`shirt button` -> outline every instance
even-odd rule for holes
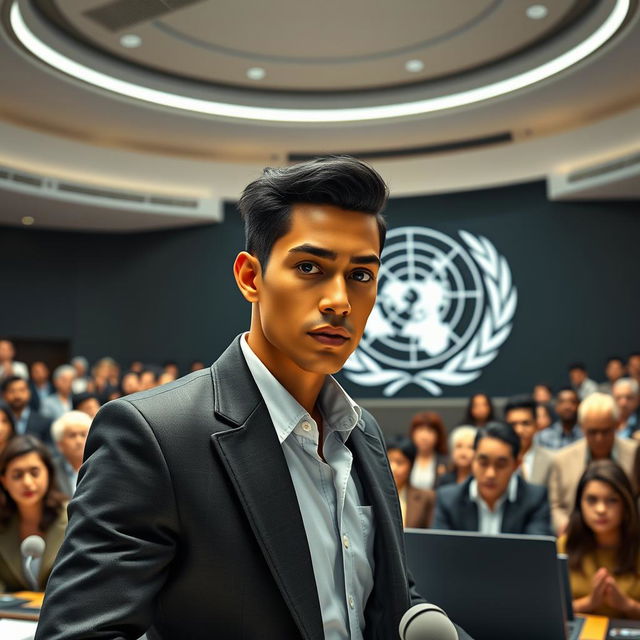
[[[350,544],[349,537],[345,534],[342,539],[343,540],[343,544],[346,549],[348,549]]]
[[[311,429],[312,428],[310,423],[308,421],[304,421],[301,426],[305,432],[309,432]]]
[[[354,609],[355,604],[353,596],[350,595],[348,599],[349,608]]]

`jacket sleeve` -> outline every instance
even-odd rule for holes
[[[75,495],[69,506],[69,523],[65,538],[49,581],[36,635],[36,640],[122,640],[139,638],[151,624],[155,597],[165,580],[176,546],[178,523],[177,510],[172,485],[164,456],[150,425],[129,401],[118,400],[106,405],[95,418],[86,443],[85,458]]]
[[[568,523],[568,511],[562,501],[561,480],[561,473],[559,464],[557,459],[553,462],[549,480],[549,499],[553,529],[556,534],[561,533]]]
[[[537,498],[534,503],[531,514],[525,527],[523,533],[530,535],[553,535],[551,525],[551,517],[547,490],[543,487],[536,487],[541,489]]]

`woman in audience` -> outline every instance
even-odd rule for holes
[[[538,431],[548,428],[555,420],[553,412],[548,404],[536,403],[536,426]]]
[[[6,408],[0,406],[0,454],[4,450],[10,439],[15,436],[15,427],[12,415],[10,413]]]
[[[0,591],[43,590],[59,548],[63,540],[67,522],[66,506],[63,495],[57,490],[53,463],[48,449],[35,436],[14,436],[0,456]],[[30,567],[35,580],[31,577],[22,557],[20,546],[23,540],[34,534],[44,539],[45,547],[43,558],[33,560]]]
[[[447,461],[447,439],[446,430],[442,419],[438,413],[428,411],[416,414],[413,418],[410,428],[410,437],[417,450],[416,458],[411,473],[411,485],[420,489],[434,489],[437,484],[437,477],[446,472]]]
[[[477,429],[471,426],[464,425],[455,428],[451,433],[449,437],[449,447],[451,459],[450,471],[449,471],[438,478],[437,486],[439,487],[447,484],[452,484],[464,482],[471,473],[471,467],[475,453],[474,445]]]
[[[472,395],[467,406],[464,424],[474,426],[479,428],[484,426],[489,422],[495,420],[495,411],[490,397],[484,393],[477,393]]]
[[[552,387],[545,383],[539,383],[534,386],[532,394],[533,398],[536,403],[548,405],[552,402],[554,397]]]
[[[570,517],[567,533],[558,540],[558,551],[568,554],[574,608],[576,612],[600,615],[616,618],[631,618],[640,619],[640,527],[637,507],[630,482],[622,468],[611,460],[599,460],[591,463],[582,476],[578,485],[573,512]]]
[[[435,502],[435,491],[417,489],[411,485],[410,480],[411,472],[417,453],[416,447],[407,436],[397,435],[387,439],[387,455],[398,493],[401,509],[404,527],[417,528],[428,528],[431,523]]]

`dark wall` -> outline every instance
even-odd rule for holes
[[[243,241],[242,227],[232,205],[228,205],[224,224],[183,230],[125,235],[84,234],[1,227],[0,232],[0,335],[36,339],[70,339],[73,352],[94,359],[108,354],[125,363],[133,359],[157,362],[172,358],[185,365],[193,359],[213,360],[236,334],[248,327],[249,307],[237,292],[230,267]],[[640,350],[640,271],[637,267],[640,220],[637,203],[568,204],[548,202],[542,182],[505,188],[436,196],[393,199],[386,210],[390,228],[412,225],[426,226],[456,238],[460,228],[488,238],[508,261],[520,297],[511,335],[477,381],[462,387],[443,387],[445,396],[461,396],[480,389],[500,396],[528,389],[535,381],[548,380],[556,385],[566,380],[566,365],[575,359],[584,360],[599,380],[604,360],[609,354]],[[356,397],[380,395],[380,388],[366,388],[343,382]],[[412,384],[401,391],[399,396],[424,396],[421,389]]]

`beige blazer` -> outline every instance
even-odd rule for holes
[[[0,531],[0,592],[11,592],[31,589],[23,573],[20,546],[21,542],[20,538],[18,517],[14,515],[6,528]],[[48,578],[60,547],[63,541],[67,524],[67,510],[65,505],[61,510],[59,515],[43,537],[45,541],[45,549],[38,578],[40,590],[43,590]]]
[[[583,438],[557,451],[553,461],[548,485],[553,527],[557,533],[562,533],[567,525],[570,513],[574,505],[577,486],[582,475],[586,468],[587,450],[587,441]],[[638,443],[631,440],[616,438],[617,462],[626,472],[635,491],[636,480],[634,476],[634,465]]]
[[[549,480],[554,459],[556,453],[542,447],[534,446],[534,457],[533,466],[530,477],[526,477],[524,478],[527,482],[548,487]]]

